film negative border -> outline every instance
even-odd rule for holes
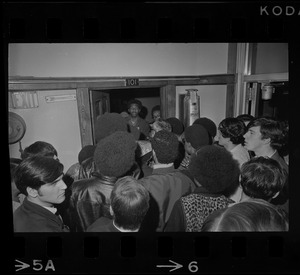
[[[295,26],[299,23],[300,3],[294,2],[238,2],[223,2],[215,4],[197,2],[181,3],[134,3],[128,3],[124,4],[118,3],[109,4],[105,3],[46,3],[9,3],[4,5],[5,38],[10,42],[33,42],[37,41],[44,42],[134,42],[194,42],[239,41],[243,40],[252,41],[283,41],[296,39],[294,31]]]
[[[252,234],[248,235],[240,234],[233,236],[229,234],[216,234],[212,235],[191,233],[193,236],[178,234],[161,234],[146,236],[142,235],[101,233],[97,234],[76,235],[70,234],[63,236],[52,236],[31,234],[25,238],[21,236],[15,238],[15,247],[17,251],[14,264],[15,272],[24,273],[38,272],[65,273],[69,274],[74,273],[102,274],[113,273],[121,274],[130,272],[134,274],[155,273],[168,273],[177,271],[181,273],[221,273],[230,271],[234,273],[270,272],[275,273],[283,272],[294,273],[298,271],[299,254],[295,246],[278,233],[266,234]]]
[[[238,42],[242,41],[279,42],[290,42],[293,55],[298,50],[299,40],[294,26],[299,26],[300,3],[296,2],[240,2],[212,5],[207,3],[173,4],[162,3],[128,4],[66,3],[47,4],[43,3],[5,3],[3,14],[4,30],[3,43],[79,43],[137,43],[151,42],[156,43],[179,42],[183,43],[204,42]],[[231,234],[219,233],[205,234],[183,233],[165,234],[159,233],[151,235],[138,234],[93,234],[81,233],[59,234],[14,234],[12,238],[13,248],[10,259],[10,271],[17,273],[67,273],[151,273],[221,273],[225,272],[238,273],[264,272],[277,273],[299,273],[299,226],[297,221],[292,221],[290,232],[286,233]],[[295,62],[291,66],[290,82],[295,84],[298,80],[299,63]],[[294,199],[291,203],[291,214],[295,219],[298,217],[296,201]],[[297,154],[297,149],[294,158],[298,160]]]

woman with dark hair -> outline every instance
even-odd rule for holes
[[[56,214],[57,210],[54,206],[57,204],[61,204],[65,199],[65,191],[67,187],[63,180],[63,165],[52,158],[36,155],[23,160],[15,170],[14,180],[17,187],[26,197],[21,205],[14,213],[14,232],[68,232],[69,230],[63,223],[62,218]]]
[[[236,118],[243,122],[245,125],[246,127],[253,119],[254,121],[255,117],[251,115],[247,114],[240,114],[242,115],[238,115]]]
[[[273,205],[264,200],[257,199],[253,200],[247,201],[235,204],[230,207],[226,208],[216,211],[209,216],[208,217],[203,224],[201,232],[247,232],[251,231],[255,232],[274,231],[288,231],[289,226],[288,219],[283,211],[281,212]]]
[[[226,150],[218,146],[208,145],[199,149],[196,153],[192,155],[191,161],[188,170],[196,185],[196,189],[190,194],[183,196],[175,203],[169,219],[165,227],[164,231],[169,232],[175,231],[196,232],[201,231],[201,228],[204,221],[210,214],[219,209],[225,208],[230,204],[235,202],[224,195],[225,190],[238,184],[239,176],[239,169],[237,161],[233,159],[231,154]]]
[[[240,120],[232,117],[224,118],[219,124],[218,129],[218,141],[219,145],[224,147],[228,151],[232,154],[233,158],[238,161],[240,167],[244,163],[251,159],[249,153],[243,146],[244,139],[243,135],[244,135],[246,131],[246,127],[244,123]],[[229,197],[236,202],[239,202],[241,198],[242,189],[239,184],[235,190],[229,190]]]
[[[246,128],[243,122],[236,118],[229,117],[224,119],[219,123],[218,130],[218,141],[219,145],[224,147],[227,150],[232,153],[233,158],[239,162],[240,166],[249,160],[250,156],[247,150],[243,146],[244,138],[243,136],[246,132]]]

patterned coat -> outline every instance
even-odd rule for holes
[[[202,187],[197,187],[194,192],[186,196],[181,197],[175,204],[167,224],[164,231],[167,232],[179,231],[192,232],[200,232],[204,221],[210,214],[219,209],[226,208],[229,204],[234,203],[234,201],[220,194],[212,194]]]

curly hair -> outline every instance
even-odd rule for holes
[[[155,152],[158,162],[164,164],[172,163],[177,159],[179,152],[179,142],[177,137],[174,133],[164,130],[160,130],[162,131],[157,132],[154,136],[150,141],[151,141],[152,148]]]
[[[137,147],[137,144],[132,134],[122,131],[118,131],[114,133],[99,141],[95,150],[94,154],[94,158],[95,162],[98,172],[105,176],[114,177],[119,177],[125,175],[131,168],[135,162],[135,151]]]
[[[230,117],[222,120],[219,124],[218,129],[224,138],[230,138],[230,140],[234,145],[243,144],[244,140],[243,136],[246,132],[246,128],[244,123],[240,120],[236,118]]]
[[[95,127],[95,138],[97,143],[102,139],[117,131],[121,131],[128,132],[128,127],[126,122],[124,118],[118,113],[106,113],[102,115],[96,120]]]
[[[233,185],[237,185],[239,178],[240,171],[238,162],[233,158],[231,153],[225,149],[225,148],[213,145],[206,145],[198,150],[196,154],[192,155],[190,163],[188,169],[190,173],[199,184],[212,193],[221,193],[228,189]]]

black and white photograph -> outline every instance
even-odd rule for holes
[[[8,132],[7,161],[2,169],[7,175],[3,197],[7,198],[3,209],[8,215],[3,238],[9,245],[3,245],[3,255],[10,257],[6,264],[14,274],[207,274],[299,274],[299,186],[297,176],[300,152],[297,129],[299,125],[299,21],[300,7],[297,1],[192,1],[95,2],[57,1],[53,2],[35,1],[8,1],[3,4],[3,63],[3,108],[4,126]]]
[[[107,43],[80,44],[14,43],[9,45],[9,145],[12,193],[12,204],[15,232],[136,232],[140,231],[159,232],[244,231],[289,231],[289,218],[288,170],[289,164],[288,137],[289,131],[288,111],[289,81],[288,58],[288,43]]]

